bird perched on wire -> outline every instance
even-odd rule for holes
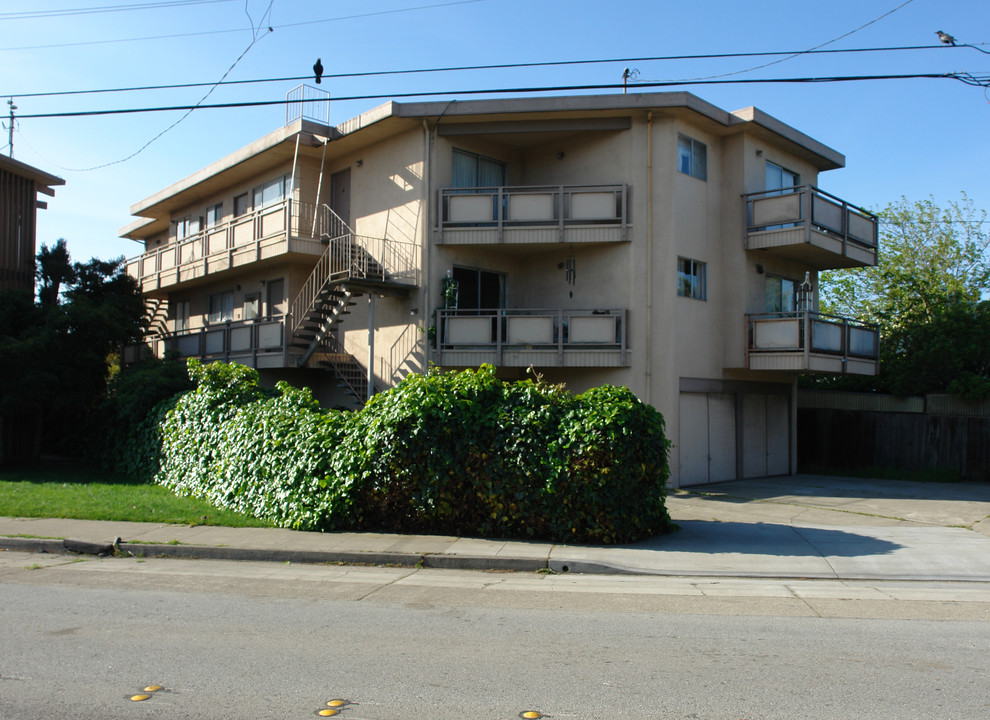
[[[940,30],[935,32],[942,44],[946,45],[955,46],[956,42],[954,37]]]
[[[319,57],[313,67],[314,75],[315,73],[315,82],[320,85],[321,82],[321,78],[323,74],[324,70],[320,59]]]

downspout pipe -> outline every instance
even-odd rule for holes
[[[654,268],[653,253],[654,244],[653,229],[653,129],[653,111],[649,111],[647,115],[648,146],[647,159],[647,269],[646,304],[646,318],[645,379],[646,383],[645,402],[652,405],[652,398],[653,382],[652,378],[653,356],[653,323]]]
[[[432,132],[425,117],[422,121],[424,136],[424,163],[423,182],[424,186],[422,198],[423,208],[421,215],[421,232],[423,240],[423,281],[424,285],[423,300],[419,306],[424,309],[421,315],[421,322],[425,323],[428,329],[432,317],[430,292],[431,286],[431,255],[430,214],[431,204],[430,199],[432,195],[431,182]],[[430,368],[432,350],[428,332],[426,332],[423,371],[425,375]]]

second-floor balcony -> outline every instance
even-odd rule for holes
[[[559,185],[553,186],[485,187],[440,189],[439,195],[438,225],[435,232],[437,243],[449,245],[624,242],[629,240],[628,232],[627,185]]]
[[[813,267],[819,270],[877,265],[878,237],[878,221],[875,215],[810,185],[789,188],[745,195],[747,211],[746,249],[763,251]]]
[[[794,371],[816,373],[873,375],[877,374],[879,335],[877,327],[849,319],[810,311],[747,315],[747,367],[752,370]]]
[[[252,263],[290,255],[319,257],[326,249],[320,239],[325,233],[326,219],[314,204],[284,200],[203,229],[186,237],[170,239],[167,244],[151,249],[127,262],[127,272],[139,282],[143,292],[149,293],[196,280],[207,275],[224,272]]]
[[[194,357],[206,362],[220,361],[233,362],[256,368],[296,367],[297,352],[289,343],[285,315],[276,317],[218,323],[195,329],[178,331],[165,337],[149,338],[144,345],[125,348],[124,362],[134,362],[140,359],[141,352],[147,352],[156,357],[163,357],[168,350],[183,358]]]
[[[486,362],[503,367],[628,367],[627,314],[625,309],[568,310],[558,309],[502,309],[445,309],[437,311],[437,365],[452,367],[473,367]]]

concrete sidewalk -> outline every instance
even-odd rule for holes
[[[336,562],[469,569],[497,569],[531,571],[547,568],[559,572],[620,573],[678,576],[805,578],[990,582],[990,485],[942,484],[802,476],[731,482],[671,492],[667,507],[681,531],[634,544],[607,547],[433,536],[414,536],[377,533],[317,533],[265,528],[235,528],[51,519],[0,518],[0,549],[58,552],[109,553],[118,537],[117,552],[136,555],[306,562]]]

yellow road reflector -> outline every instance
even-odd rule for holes
[[[338,714],[338,711],[333,709],[323,709],[318,712],[318,715],[323,716],[333,716]]]
[[[543,717],[542,713],[537,711],[531,710],[520,713],[520,717],[528,720],[531,719],[538,719]]]
[[[335,699],[327,702],[327,706],[332,708],[337,707],[341,707],[347,705],[347,701],[339,699]]]
[[[143,689],[144,692],[153,693],[162,690],[162,686],[156,685],[151,685],[144,688]]]
[[[146,700],[152,696],[145,694],[138,694],[130,697],[130,701],[138,702]]]

